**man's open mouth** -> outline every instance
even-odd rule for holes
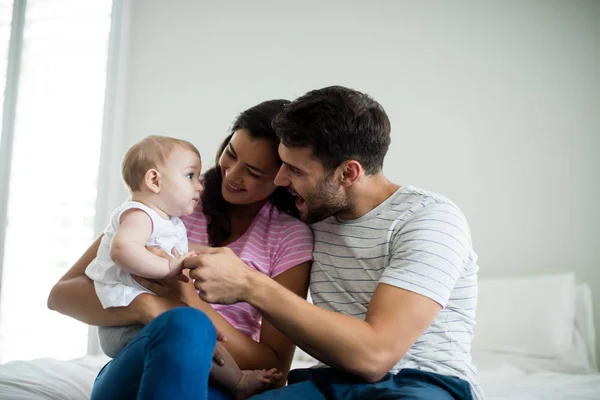
[[[288,188],[288,191],[296,198],[296,202],[295,203],[297,207],[305,203],[305,202],[304,198],[299,195],[293,188]]]

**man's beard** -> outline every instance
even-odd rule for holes
[[[349,210],[351,206],[348,201],[343,195],[336,191],[336,188],[332,185],[332,181],[326,177],[317,184],[315,190],[304,198],[306,205],[307,211],[305,215],[302,219],[308,224],[312,224],[318,222],[342,212]]]

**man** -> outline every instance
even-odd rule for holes
[[[301,218],[312,225],[315,241],[310,287],[314,305],[288,291],[267,276],[252,271],[227,248],[213,248],[188,261],[201,298],[213,303],[248,302],[301,348],[331,368],[291,371],[288,386],[253,397],[257,399],[283,398],[288,399],[378,398],[443,399],[482,398],[470,352],[474,326],[477,291],[477,257],[472,248],[469,226],[464,216],[454,204],[442,196],[409,186],[402,187],[387,180],[382,171],[383,161],[390,143],[390,122],[382,106],[365,94],[343,87],[330,87],[310,92],[291,103],[272,123],[281,139],[279,151],[283,164],[275,180],[275,184],[286,187],[296,196]]]

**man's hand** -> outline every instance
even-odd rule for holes
[[[246,300],[251,274],[256,273],[236,256],[231,249],[224,247],[222,248],[205,248],[196,256],[187,258],[184,262],[185,267],[190,269],[190,277],[195,280],[194,284],[201,298],[210,303],[231,304]]]

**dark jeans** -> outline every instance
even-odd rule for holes
[[[216,331],[210,319],[202,312],[192,308],[182,307],[165,312],[154,320],[127,344],[123,350],[100,371],[93,388],[91,400],[171,399],[184,400],[210,400],[232,399],[231,393],[209,383],[209,376],[216,340]]]
[[[397,399],[410,400],[472,400],[471,388],[468,382],[455,377],[446,376],[414,369],[403,369],[396,375],[387,374],[381,381],[374,383],[365,383],[350,375],[331,368],[296,369],[291,371],[288,378],[289,385],[280,389],[268,391],[250,398],[252,400],[268,400],[275,399],[298,400],[302,399],[319,400],[387,400]]]

